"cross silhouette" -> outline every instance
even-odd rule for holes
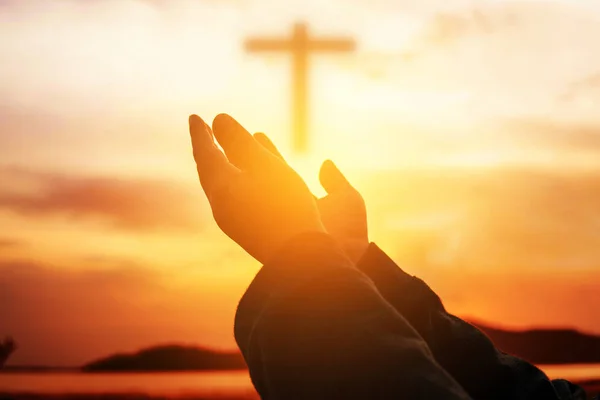
[[[253,38],[246,40],[245,49],[250,52],[291,52],[293,57],[293,88],[292,92],[293,110],[293,137],[294,149],[299,153],[307,152],[308,146],[307,124],[308,76],[308,57],[311,52],[348,52],[355,49],[355,43],[352,39],[342,38],[330,38],[310,39],[306,23],[296,23],[293,30],[292,37],[288,39],[270,38]]]

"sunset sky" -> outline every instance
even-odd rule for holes
[[[297,0],[0,0],[0,336],[11,333],[20,344],[12,364],[78,365],[99,356],[165,342],[185,342],[232,350],[235,346],[232,329],[236,303],[260,266],[217,228],[197,180],[187,129],[187,115],[197,113],[208,121],[221,112],[230,113],[250,130],[266,132],[319,195],[317,172],[321,161],[331,157],[363,194],[368,205],[370,237],[409,272],[425,279],[441,296],[449,309],[459,315],[509,328],[567,326],[600,335],[600,112],[600,3],[595,0],[510,1],[506,0]],[[356,52],[340,55],[319,54],[311,59],[310,94],[310,153],[296,156],[291,149],[290,55],[247,54],[242,44],[248,36],[288,36],[296,21],[307,21],[314,36],[348,36],[357,40]]]

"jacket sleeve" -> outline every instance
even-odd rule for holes
[[[466,400],[470,398],[448,373],[438,365],[422,338],[392,306],[379,294],[371,280],[358,270],[329,236],[321,233],[312,233],[299,236],[290,242],[268,263],[262,267],[239,303],[235,324],[235,337],[248,365],[252,382],[263,399],[429,399]]]
[[[477,328],[446,311],[440,299],[428,285],[420,279],[406,273],[372,242],[356,267],[370,278],[380,293],[415,329],[428,345],[435,359],[474,399],[573,400],[585,399],[585,392],[579,387],[563,380],[550,381],[543,372],[531,364],[519,358],[504,353],[497,349],[489,338]]]

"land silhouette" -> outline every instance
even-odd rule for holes
[[[497,347],[503,351],[512,354],[536,364],[573,364],[600,363],[600,335],[590,335],[571,329],[535,329],[520,331],[505,330],[475,323],[477,327],[489,336]]]
[[[167,371],[230,370],[242,370],[247,368],[241,353],[237,352],[219,352],[199,347],[176,345],[162,345],[144,349],[130,354],[116,354],[89,363],[80,368],[85,372],[116,372]]]
[[[513,331],[496,328],[480,323],[472,323],[489,336],[496,346],[503,351],[525,359],[535,364],[569,364],[600,363],[600,336],[591,335],[568,329],[536,329],[520,331]],[[226,352],[219,352],[200,347],[176,345],[160,345],[143,349],[134,353],[110,355],[86,364],[80,368],[85,372],[129,372],[152,371],[236,370],[245,369],[246,365],[240,353],[236,351]]]
[[[57,370],[79,370],[85,372],[129,372],[152,371],[177,371],[242,370],[247,368],[242,356],[238,351],[218,351],[200,346],[173,344],[162,344],[141,349],[135,352],[111,354],[86,363],[82,366],[67,368],[57,368],[49,366],[23,365],[9,365],[4,368],[4,372],[17,372],[21,371],[42,372]],[[517,331],[498,328],[485,323],[470,321],[490,338],[498,348],[505,352],[525,359],[535,364],[593,364],[600,363],[600,335],[586,334],[573,329],[533,329]],[[0,346],[6,361],[9,354],[7,349],[16,349],[15,341],[8,337]]]

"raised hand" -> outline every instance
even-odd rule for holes
[[[325,231],[320,218],[316,203],[308,188],[300,176],[282,160],[265,149],[237,121],[225,114],[219,114],[213,122],[213,130],[199,117],[195,115],[190,116],[189,123],[194,156],[200,181],[210,203],[214,217],[218,225],[226,234],[260,262],[265,263],[286,241],[303,232],[316,231]],[[212,132],[225,152],[221,152],[214,141]]]
[[[366,209],[364,201],[360,194],[348,181],[331,160],[326,160],[321,166],[319,178],[321,184],[328,194],[317,200],[317,204],[322,222],[328,233],[338,240],[345,250],[348,256],[356,263],[369,245]],[[264,133],[257,133],[253,136],[263,146],[283,161],[283,157],[276,147]]]
[[[321,219],[327,231],[341,242],[348,256],[355,262],[359,260],[366,250],[369,244],[366,208],[364,200],[358,191],[350,184],[346,178],[332,161],[327,160],[322,164],[319,174],[319,181],[328,194],[317,201]]]

